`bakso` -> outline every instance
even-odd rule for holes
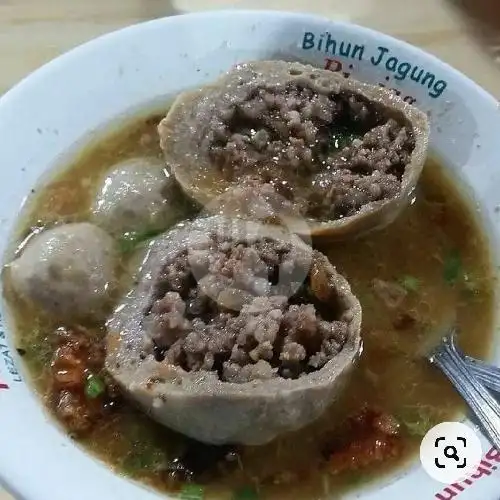
[[[160,144],[175,176],[186,192],[198,201],[207,204],[246,177],[259,178],[262,183],[270,183],[298,206],[302,216],[313,221],[313,233],[339,237],[382,226],[393,220],[407,202],[417,182],[425,160],[429,130],[426,115],[385,89],[345,78],[340,74],[296,63],[267,61],[239,65],[212,84],[197,90],[181,94],[159,126]]]
[[[284,432],[300,428],[319,417],[340,392],[355,361],[360,347],[361,308],[345,279],[337,273],[326,257],[284,230],[249,222],[213,217],[199,220],[165,234],[152,244],[136,288],[117,309],[108,326],[107,368],[128,394],[142,405],[153,418],[174,429],[204,442],[262,444]]]
[[[9,265],[14,289],[25,299],[37,305],[47,312],[61,319],[70,318],[102,318],[109,305],[109,300],[115,285],[115,276],[116,254],[113,239],[101,229],[89,223],[73,223],[54,227],[34,236],[20,256]]]

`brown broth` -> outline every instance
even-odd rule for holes
[[[493,316],[493,275],[486,243],[471,208],[438,161],[428,160],[414,201],[394,223],[385,229],[358,240],[332,244],[322,249],[349,280],[363,307],[363,329],[364,351],[358,368],[343,396],[320,420],[307,428],[260,447],[244,447],[234,469],[207,479],[205,486],[208,498],[232,498],[232,492],[249,485],[257,489],[261,499],[324,498],[396,470],[414,459],[422,435],[435,423],[457,417],[464,409],[460,399],[445,379],[422,359],[421,354],[436,342],[448,326],[455,320],[460,328],[460,343],[467,353],[479,357],[487,355],[491,343]],[[86,147],[71,164],[30,199],[28,214],[19,229],[19,243],[36,227],[62,221],[87,219],[92,193],[105,171],[116,162],[134,156],[159,156],[160,152],[156,137],[157,115],[146,119],[136,119]],[[99,424],[81,444],[117,470],[163,490],[180,487],[166,480],[156,467],[166,458],[173,458],[186,439],[158,425],[125,403],[117,412]],[[391,413],[401,424],[401,455],[369,468],[333,474],[321,451],[329,440],[345,439],[345,418],[367,405]],[[58,325],[28,308],[16,298],[6,282],[6,295],[16,323],[18,346],[27,352],[25,358],[37,389],[44,395],[48,387],[51,350],[44,341]],[[374,279],[403,284],[409,289],[401,305],[391,310],[375,293],[372,284]]]

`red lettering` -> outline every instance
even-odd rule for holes
[[[500,463],[500,453],[496,448],[492,448],[486,453],[485,457],[486,459]]]
[[[0,382],[0,390],[4,389],[3,390],[9,389],[9,386],[7,384]]]
[[[478,479],[486,475],[487,476],[491,475],[491,471],[481,467],[478,467],[475,473],[470,476],[474,479]]]
[[[488,461],[483,459],[480,464],[475,473],[470,475],[470,480],[468,477],[462,481],[462,484],[456,483],[451,484],[441,492],[436,494],[435,497],[438,500],[451,500],[460,494],[458,493],[465,491],[466,487],[474,484],[473,480],[477,480],[485,476],[490,476],[493,472],[489,469],[498,469]],[[485,458],[500,463],[500,453],[496,448],[492,448],[486,453]]]
[[[450,500],[454,498],[459,494],[449,488],[445,488],[441,493],[437,493],[434,497],[438,500]],[[446,494],[447,496],[444,495]]]

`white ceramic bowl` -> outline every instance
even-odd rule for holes
[[[87,43],[41,68],[0,99],[0,147],[2,166],[0,173],[0,249],[3,253],[12,227],[25,196],[43,173],[58,163],[97,130],[146,106],[166,101],[180,91],[212,79],[235,63],[256,59],[294,59],[344,72],[360,79],[393,87],[430,114],[432,125],[432,148],[464,183],[477,205],[495,251],[500,240],[500,215],[496,209],[500,201],[500,112],[496,101],[466,77],[428,54],[395,39],[357,26],[306,15],[251,11],[205,13],[161,19],[128,28]],[[44,411],[41,403],[25,380],[27,376],[14,348],[4,308],[0,333],[0,478],[17,497],[29,500],[78,500],[99,499],[142,500],[159,498],[158,494],[117,475],[74,444]],[[417,464],[404,474],[369,486],[358,494],[367,499],[460,499],[498,500],[500,474],[492,468],[500,465],[500,455],[483,440],[485,459],[492,467],[466,483],[448,487],[432,481]],[[492,357],[500,362],[500,341],[498,337]]]

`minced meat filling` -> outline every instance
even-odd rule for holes
[[[308,275],[311,261],[318,262],[318,252],[308,253],[288,243],[265,238],[252,242],[232,242],[211,237],[205,247],[198,245],[195,251],[180,253],[173,261],[165,263],[155,290],[154,299],[142,322],[153,344],[157,361],[175,364],[187,371],[207,370],[216,372],[222,381],[241,383],[253,380],[277,377],[296,378],[321,368],[341,350],[347,337],[347,323],[340,319],[342,311],[337,311],[334,303],[328,301],[329,317],[325,318],[320,314],[322,294],[315,296],[313,282]]]
[[[250,90],[245,100],[233,102],[212,119],[211,130],[207,138],[210,154],[228,181],[259,173],[264,182],[274,181],[278,184],[285,180],[291,187],[303,215],[317,218],[336,219],[355,214],[366,203],[393,198],[400,192],[402,175],[410,161],[415,142],[411,129],[384,114],[381,109],[361,96],[344,92],[323,93],[296,82],[285,86],[266,87],[258,86]]]

